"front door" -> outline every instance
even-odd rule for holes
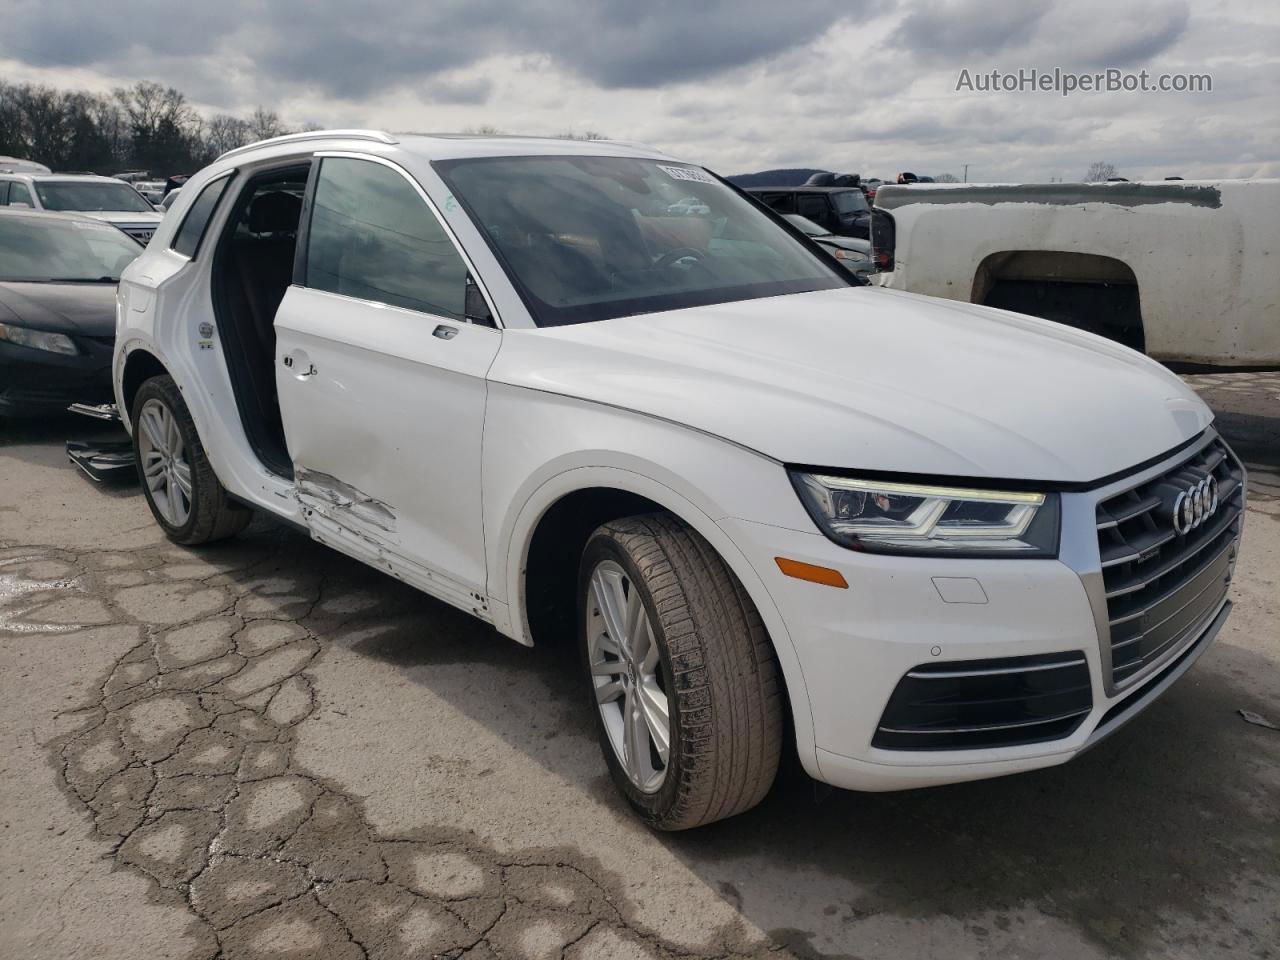
[[[295,470],[295,492],[313,536],[469,611],[486,615],[480,472],[487,371],[502,340],[498,330],[465,322],[467,267],[442,224],[406,173],[381,161],[342,156],[318,158],[297,274],[276,315],[276,376],[287,448]]]

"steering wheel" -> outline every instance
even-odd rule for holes
[[[661,256],[654,264],[654,268],[662,268],[669,267],[681,260],[691,258],[699,262],[703,259],[703,252],[695,248],[687,246],[682,246],[670,250]]]

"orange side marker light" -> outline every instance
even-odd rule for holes
[[[842,574],[837,570],[776,556],[775,561],[783,574],[798,579],[829,586],[844,589],[848,589],[848,583]]]

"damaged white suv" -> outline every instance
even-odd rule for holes
[[[1224,622],[1244,507],[1244,470],[1213,429],[1209,409],[1177,378],[1140,354],[1088,334],[1004,312],[864,286],[784,221],[704,169],[631,144],[553,140],[411,136],[342,130],[285,137],[233,151],[194,176],[120,286],[114,378],[154,517],[174,541],[192,545],[237,533],[257,508],[301,526],[314,538],[465,610],[517,641],[576,636],[606,760],[619,787],[645,820],[666,830],[690,827],[747,810],[767,793],[788,737],[810,775],[841,787],[885,791],[1006,774],[1062,763],[1116,729],[1167,688],[1204,650]]]

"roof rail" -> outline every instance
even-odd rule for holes
[[[395,144],[399,141],[384,131],[351,129],[341,129],[339,130],[316,130],[284,135],[256,142],[232,149],[220,155],[218,160],[237,155],[249,150],[270,145],[291,143],[322,139],[357,139],[370,140],[387,144]]]

